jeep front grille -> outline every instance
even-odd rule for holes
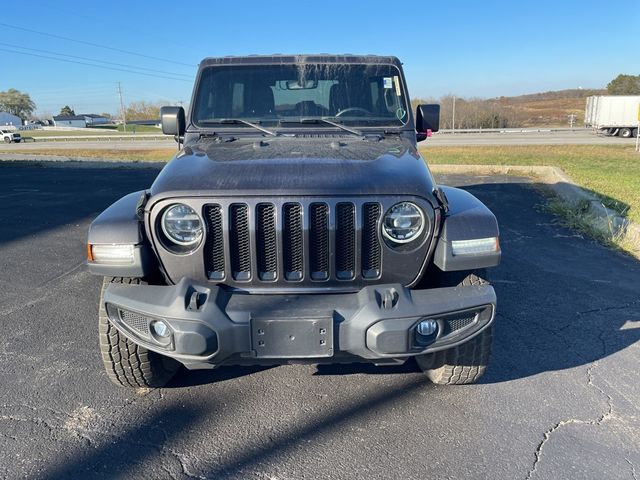
[[[328,280],[347,281],[356,279],[373,280],[380,278],[382,271],[381,246],[378,231],[382,209],[380,204],[372,202],[359,204],[348,202],[333,203],[316,201],[310,203],[286,202],[279,205],[272,203],[258,203],[254,205],[243,203],[231,203],[226,207],[216,204],[206,204],[202,213],[207,224],[207,235],[203,253],[206,272],[209,279],[215,281],[232,280],[236,283],[254,281],[258,283],[277,282],[292,284],[302,281],[322,282]],[[356,219],[359,208],[360,221]]]

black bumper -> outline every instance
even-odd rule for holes
[[[252,295],[199,284],[184,279],[174,286],[108,285],[104,298],[110,321],[126,336],[139,345],[177,359],[190,368],[200,368],[224,364],[256,364],[285,363],[292,360],[305,360],[317,363],[339,361],[349,357],[378,363],[445,349],[469,340],[489,325],[495,318],[496,294],[490,285],[422,290],[410,290],[398,285],[381,285],[366,287],[356,293],[340,294],[272,295]],[[438,325],[438,333],[432,338],[420,338],[416,332],[417,323],[426,319],[435,319]],[[158,336],[151,324],[160,320],[169,326],[169,335],[163,338]]]

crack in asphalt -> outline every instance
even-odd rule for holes
[[[638,300],[631,301],[623,305],[611,306],[603,307],[582,311],[577,312],[578,315],[582,315],[594,313],[598,313],[618,310],[622,310],[627,309],[635,305],[640,305],[640,299]]]
[[[593,381],[593,370],[600,364],[596,361],[587,366],[587,385],[595,389],[606,398],[607,406],[606,411],[598,418],[594,420],[585,420],[570,418],[557,423],[543,434],[543,439],[538,445],[534,453],[535,457],[534,463],[524,479],[529,480],[536,474],[537,468],[541,461],[544,448],[547,442],[556,431],[567,425],[576,425],[599,426],[604,422],[614,417],[613,408],[612,397],[596,384]]]
[[[626,457],[625,460],[630,466],[631,468],[631,473],[633,480],[638,480],[638,479],[634,464],[628,459]]]

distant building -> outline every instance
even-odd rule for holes
[[[23,122],[21,118],[15,115],[11,114],[7,112],[0,112],[0,126],[13,126],[17,128],[21,126]]]
[[[84,128],[92,126],[105,124],[109,123],[109,119],[103,116],[95,114],[81,114],[72,116],[64,115],[54,116],[53,118],[55,126],[62,127],[69,127]]]
[[[87,124],[84,116],[76,115],[72,116],[66,115],[53,116],[54,124],[57,127],[67,127],[86,128]]]
[[[101,115],[93,114],[82,114],[78,116],[84,116],[87,126],[100,125],[110,123],[109,119]]]

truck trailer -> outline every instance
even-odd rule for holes
[[[595,129],[598,133],[602,133],[609,136],[617,136],[625,138],[637,137],[640,120],[640,95],[636,96],[593,96],[587,97],[585,115],[585,126]]]

